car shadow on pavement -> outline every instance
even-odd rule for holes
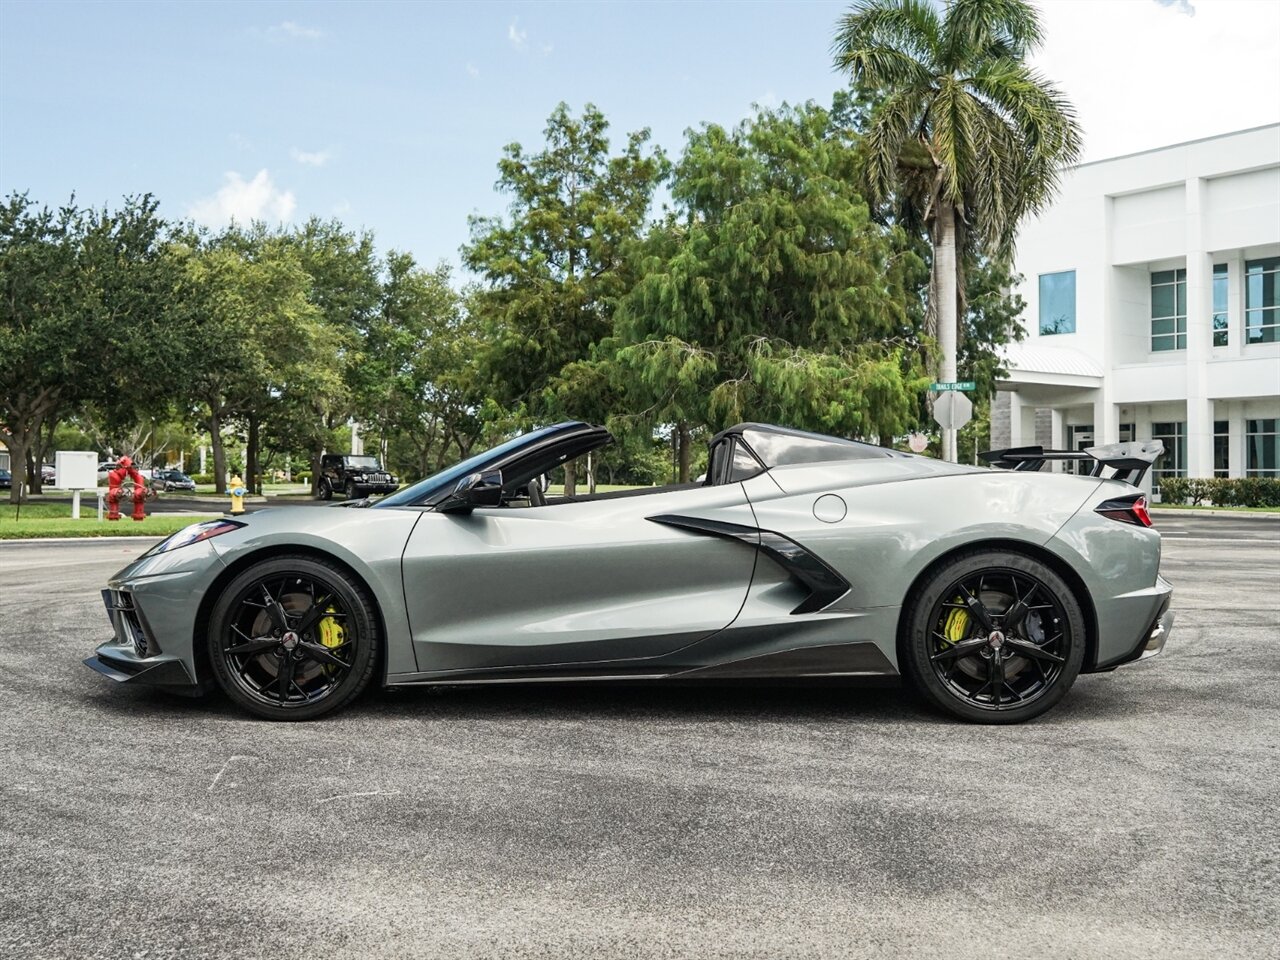
[[[894,681],[864,682],[783,680],[694,684],[674,682],[524,683],[466,686],[431,685],[369,690],[333,717],[364,721],[385,719],[447,721],[501,720],[544,721],[595,719],[643,722],[730,722],[753,721],[776,723],[845,722],[940,725],[964,724],[930,707],[904,685]],[[260,723],[217,692],[196,699],[152,688],[87,690],[85,699],[93,708],[114,714],[186,722],[202,718]],[[1082,719],[1117,720],[1152,712],[1153,703],[1110,685],[1085,681],[1035,724],[1079,723]]]

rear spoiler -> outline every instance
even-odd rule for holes
[[[1007,469],[1033,472],[1038,471],[1049,461],[1071,461],[1091,464],[1087,475],[1102,478],[1104,467],[1110,467],[1116,472],[1108,479],[1117,479],[1137,486],[1148,471],[1164,453],[1164,445],[1162,440],[1148,440],[1089,447],[1082,450],[1047,450],[1040,446],[1029,446],[988,451],[979,454],[980,458],[995,467]]]

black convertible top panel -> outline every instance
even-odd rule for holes
[[[712,445],[727,436],[740,436],[766,467],[834,461],[876,459],[909,456],[893,450],[866,443],[768,424],[754,423],[742,423],[723,431],[712,439]]]

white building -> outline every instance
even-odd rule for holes
[[[1027,340],[1008,348],[1009,379],[1001,384],[992,413],[992,447],[1038,444],[1072,448],[1131,439],[1163,438],[1167,450],[1155,480],[1163,476],[1280,476],[1277,428],[1280,423],[1280,125],[1271,125],[1078,166],[1064,176],[1061,193],[1051,208],[1022,227],[1015,270],[1024,277],[1017,291],[1026,302]]]

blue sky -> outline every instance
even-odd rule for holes
[[[380,248],[410,249],[423,262],[456,261],[469,213],[498,213],[504,202],[492,189],[501,148],[511,140],[535,146],[547,115],[559,101],[597,103],[611,120],[615,137],[645,125],[671,154],[679,152],[683,129],[707,121],[734,124],[757,103],[828,99],[843,80],[830,69],[829,37],[844,2],[440,3],[36,3],[0,0],[0,191],[25,190],[53,205],[74,191],[84,203],[116,202],[122,194],[150,191],[160,197],[164,214],[215,223],[234,213],[294,222],[316,213],[374,229]],[[1280,120],[1280,3],[1044,0],[1044,19],[1050,37],[1039,63],[1078,100],[1093,158]]]

